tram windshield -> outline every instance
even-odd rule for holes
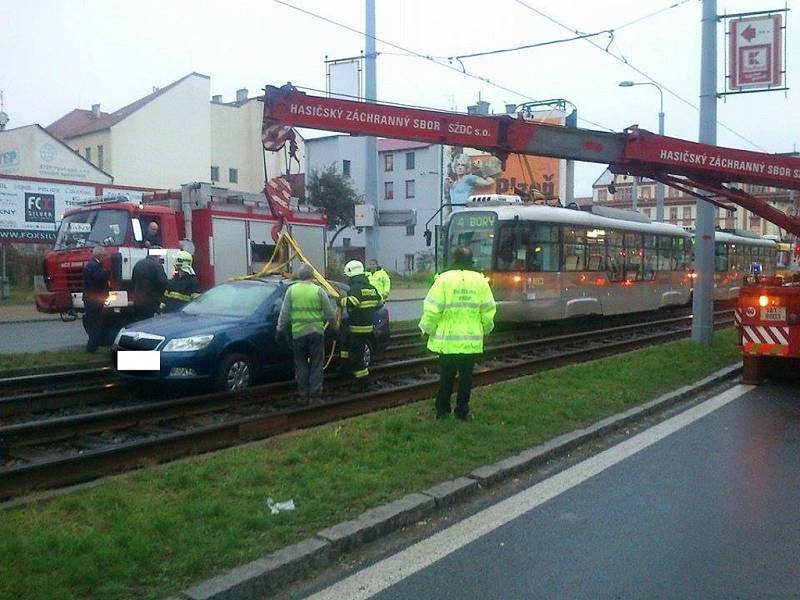
[[[448,264],[453,251],[459,246],[467,246],[472,250],[475,269],[485,272],[491,271],[492,265],[492,256],[497,220],[497,214],[490,212],[471,212],[457,213],[453,214],[449,225],[448,238],[444,263]]]

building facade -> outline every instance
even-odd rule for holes
[[[263,104],[256,98],[248,98],[246,89],[238,89],[235,101],[224,103],[221,96],[210,97],[210,77],[197,73],[191,73],[111,113],[102,112],[98,103],[91,110],[75,109],[48,126],[47,130],[100,169],[112,174],[116,183],[153,188],[177,188],[188,182],[213,182],[234,191],[260,192],[264,185],[264,159],[270,179],[285,172],[284,153],[265,153],[261,144],[261,133]],[[302,154],[303,142],[298,139]],[[294,173],[300,169],[295,163]]]
[[[633,206],[634,181],[630,175],[615,175],[607,170],[593,184],[593,203],[630,210]],[[787,233],[772,223],[740,207],[726,202],[735,210],[716,207],[716,227],[723,229],[735,229],[746,230],[762,236],[767,235],[776,236],[780,239],[789,239]],[[664,211],[664,222],[687,227],[696,225],[697,212],[695,198],[669,186],[665,186]],[[800,194],[794,191],[755,185],[743,184],[740,188],[781,211],[791,215],[799,214]],[[652,220],[656,219],[656,182],[648,179],[643,179],[636,182],[636,209]]]
[[[382,139],[378,141],[378,186],[376,202],[377,212],[367,218],[379,229],[379,257],[365,256],[365,241],[364,226],[344,229],[335,239],[329,255],[340,264],[352,259],[362,260],[376,258],[383,267],[395,272],[405,274],[432,270],[433,248],[427,246],[424,236],[425,225],[439,209],[442,196],[442,178],[441,173],[442,147],[438,145]],[[332,166],[342,175],[349,178],[362,204],[365,198],[366,182],[364,138],[344,135],[334,135],[306,140],[306,172],[322,171]]]

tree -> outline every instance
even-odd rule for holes
[[[314,170],[309,174],[307,186],[307,199],[310,204],[326,211],[328,218],[328,229],[336,231],[328,243],[331,248],[337,236],[345,229],[354,225],[354,206],[358,196],[349,179],[345,177],[336,170],[336,166],[332,165],[322,171]]]

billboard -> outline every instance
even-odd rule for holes
[[[444,186],[444,202],[457,204],[465,202],[471,194],[517,194],[525,201],[552,203],[559,201],[561,178],[561,159],[517,154],[510,154],[503,165],[496,157],[484,152],[460,146],[443,146],[443,155],[445,179]],[[551,124],[564,125],[563,116],[552,116],[555,111],[542,111],[547,116],[535,117],[533,121]]]
[[[65,184],[31,180],[13,179],[0,177],[0,242],[35,243],[51,243],[55,241],[57,230],[64,212],[94,198],[97,190],[94,185]]]
[[[780,86],[782,79],[781,57],[782,49],[782,19],[780,14],[773,14],[731,20],[729,28],[729,89],[734,90],[763,88]]]

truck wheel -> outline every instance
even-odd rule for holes
[[[215,389],[222,391],[235,391],[244,389],[250,386],[252,380],[253,370],[252,362],[249,357],[241,353],[233,353],[224,357],[218,368],[215,383]]]

